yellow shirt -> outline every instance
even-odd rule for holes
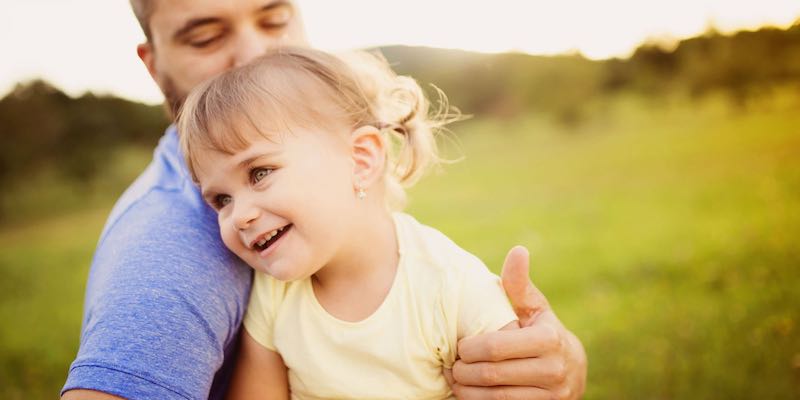
[[[288,368],[289,383],[293,399],[430,399],[453,398],[441,369],[451,367],[455,361],[457,339],[479,333],[496,330],[517,319],[497,278],[480,260],[459,247],[437,230],[423,225],[407,214],[396,213],[394,218],[399,250],[399,264],[394,282],[385,300],[373,314],[362,321],[348,322],[337,319],[325,311],[314,295],[310,279],[283,283],[263,273],[256,273],[248,309],[244,321],[247,331],[257,342],[281,355]]]

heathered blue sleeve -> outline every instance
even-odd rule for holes
[[[187,201],[192,195],[187,189],[167,190],[153,188],[118,213],[106,229],[95,254],[87,286],[80,348],[62,391],[79,388],[98,390],[130,399],[189,399],[222,398],[231,361],[237,335],[249,294],[251,274],[249,269],[224,248],[220,240],[214,215]]]

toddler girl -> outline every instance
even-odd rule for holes
[[[346,59],[310,49],[282,48],[240,68],[233,69],[196,88],[187,99],[178,120],[181,143],[190,170],[206,202],[218,212],[220,234],[226,246],[255,270],[250,302],[244,320],[241,349],[230,395],[235,398],[358,398],[437,399],[453,397],[442,371],[455,363],[457,341],[462,337],[500,329],[517,321],[496,276],[489,272],[482,262],[453,243],[441,233],[400,212],[404,198],[403,186],[411,185],[437,158],[434,134],[442,122],[428,116],[428,104],[417,84],[410,78],[396,76],[383,61],[368,56]]]

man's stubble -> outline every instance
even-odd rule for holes
[[[161,80],[161,91],[165,98],[165,107],[170,118],[174,121],[188,93],[185,93],[178,89],[173,78],[167,75],[164,75]]]

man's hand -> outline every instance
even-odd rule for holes
[[[529,255],[525,247],[517,246],[510,250],[503,267],[502,276],[503,285],[519,319],[519,327],[510,326],[496,332],[491,332],[462,339],[458,344],[458,354],[460,358],[446,375],[458,399],[577,399],[582,396],[585,388],[587,362],[584,349],[577,337],[567,330],[552,311],[546,298],[528,279]]]

